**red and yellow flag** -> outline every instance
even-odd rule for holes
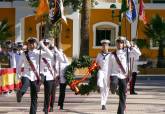
[[[45,14],[48,14],[49,12],[49,7],[48,0],[40,0],[39,5],[36,11],[36,15],[37,17],[41,16]]]
[[[2,68],[4,69],[0,69],[0,94],[4,92],[7,92],[11,90],[18,90],[21,86],[21,81],[16,78],[16,69],[14,68]]]

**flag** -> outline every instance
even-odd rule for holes
[[[16,90],[20,89],[21,85],[21,81],[17,79],[16,74],[16,68],[4,68],[0,69],[0,94],[4,93],[2,92],[7,92],[11,90]]]
[[[123,13],[127,11],[128,9],[128,0],[122,0],[121,7],[121,13]]]
[[[64,16],[64,12],[63,1],[61,0],[50,0],[50,6],[49,17],[52,22],[52,23],[56,23],[58,20],[63,19],[67,24],[66,17]]]
[[[139,20],[143,21],[144,24],[147,24],[147,22],[144,10],[144,4],[143,0],[140,0],[139,7]]]
[[[40,0],[39,5],[36,11],[36,15],[37,17],[41,16],[45,14],[48,14],[49,12],[49,8],[48,1],[46,0]]]
[[[61,2],[60,6],[61,4],[61,13],[62,17],[61,15],[62,19],[66,22],[64,23],[67,23],[67,20],[64,14],[64,11],[63,0],[60,0]]]
[[[128,4],[129,10],[126,11],[126,17],[130,23],[132,23],[136,20],[137,14],[136,6],[135,1],[136,0],[128,0]]]

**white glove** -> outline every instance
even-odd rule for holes
[[[126,41],[126,45],[127,47],[131,47],[131,45],[129,41],[127,39]]]
[[[55,45],[54,48],[55,52],[58,52],[59,51]]]
[[[20,80],[21,79],[21,75],[17,73],[16,76],[17,80]]]

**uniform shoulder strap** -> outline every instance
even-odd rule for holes
[[[32,70],[36,76],[36,77],[39,82],[40,79],[36,69],[35,68],[35,67],[31,60],[30,59],[29,54],[28,56],[28,51],[26,51],[24,52],[27,60]]]
[[[112,53],[114,56],[116,60],[116,61],[120,68],[123,73],[125,74],[126,72],[122,64],[121,63],[121,62],[118,57],[116,53],[116,51],[112,52]]]
[[[46,59],[47,58],[42,58],[43,61],[47,66],[49,70],[53,77],[53,73],[50,65]]]

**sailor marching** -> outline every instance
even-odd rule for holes
[[[97,55],[96,60],[96,61],[100,68],[97,75],[97,85],[99,86],[100,90],[101,98],[101,102],[102,110],[106,110],[106,105],[108,97],[110,84],[110,80],[108,79],[110,79],[108,74],[109,68],[109,62],[110,52],[108,51],[109,47],[110,41],[105,39],[106,40],[102,40],[101,42],[102,48],[101,52]]]

